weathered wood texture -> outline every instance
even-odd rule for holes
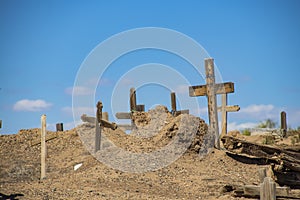
[[[215,93],[218,94],[233,93],[234,91],[234,83],[230,82],[224,82],[226,83],[221,83],[215,84]],[[200,85],[198,86],[190,86],[189,89],[189,96],[191,97],[202,96],[206,96],[207,94],[207,85]]]
[[[47,152],[46,147],[46,115],[42,115],[41,118],[41,175],[40,179],[44,179],[46,176],[46,150]]]
[[[176,111],[177,110],[176,105],[176,96],[175,92],[171,92],[171,107],[172,111]]]
[[[276,182],[282,185],[286,185],[292,188],[300,188],[300,146],[291,150],[290,148],[282,148],[266,145],[257,144],[242,140],[229,136],[223,136],[221,140],[227,150],[227,155],[242,162],[248,163],[259,164],[271,164],[274,175],[276,178]]]
[[[56,131],[63,131],[63,123],[57,123],[56,126]]]
[[[102,112],[103,106],[102,102],[99,101],[97,104],[96,118],[95,123],[95,152],[99,151],[101,147],[101,128]]]
[[[269,177],[265,177],[264,180],[264,181],[260,186],[260,199],[263,200],[276,200],[276,186],[274,181]]]
[[[130,91],[130,111],[132,112],[136,111],[136,92],[135,88],[131,88]]]
[[[208,104],[209,120],[210,129],[215,135],[215,145],[218,150],[220,148],[219,133],[218,121],[217,104],[215,82],[214,63],[214,59],[210,58],[205,60],[206,81],[207,89],[206,93],[207,95]]]

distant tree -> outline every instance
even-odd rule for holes
[[[276,122],[272,121],[274,120],[268,119],[264,122],[262,122],[257,125],[257,128],[275,128],[276,126]]]

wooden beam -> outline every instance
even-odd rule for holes
[[[254,197],[259,197],[260,195],[260,186],[252,185],[245,185],[244,187],[243,196]],[[290,197],[289,192],[289,187],[276,187],[276,196],[279,197]]]
[[[216,94],[233,93],[234,91],[234,83],[232,82],[227,82],[223,83],[215,84],[215,92]],[[202,96],[206,96],[207,94],[207,85],[200,85],[198,86],[190,86],[189,89],[189,96],[191,97]]]
[[[131,88],[130,91],[130,110],[131,112],[136,111],[136,93],[135,88]]]
[[[172,92],[171,95],[171,108],[174,113],[177,109],[176,106],[176,96],[175,92]]]
[[[217,149],[221,149],[220,148],[219,132],[218,121],[217,105],[215,81],[214,64],[214,59],[210,58],[205,60],[205,65],[207,89],[207,95],[208,105],[209,121],[210,129],[215,136],[215,146]]]
[[[225,111],[230,112],[236,112],[240,110],[240,106],[236,105],[228,106],[228,104],[225,108]],[[218,112],[221,112],[222,111],[222,107],[220,107],[222,106],[218,107]]]
[[[100,151],[101,141],[101,127],[102,113],[102,109],[103,107],[102,102],[99,101],[97,104],[96,118],[95,123],[95,154],[99,149]]]

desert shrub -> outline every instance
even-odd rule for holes
[[[263,141],[263,144],[267,145],[271,145],[275,143],[275,139],[272,135],[269,135],[265,136],[265,137]]]
[[[250,136],[251,134],[250,130],[248,129],[246,129],[242,131],[242,135],[246,136]]]

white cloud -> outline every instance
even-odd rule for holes
[[[255,113],[256,115],[256,113],[269,112],[273,110],[274,110],[275,107],[274,106],[270,104],[266,105],[262,104],[258,105],[254,104],[253,105],[249,105],[248,107],[241,109],[241,112],[251,114]]]
[[[95,91],[88,87],[82,86],[77,86],[73,87],[69,87],[65,89],[65,93],[71,95],[79,96],[86,95],[90,95],[95,93]]]
[[[52,105],[52,104],[47,102],[44,100],[39,99],[35,100],[24,99],[19,101],[14,104],[13,109],[15,111],[29,111],[33,112],[40,111],[50,108]]]
[[[81,116],[83,114],[91,115],[95,115],[95,108],[91,107],[76,107],[74,108],[70,107],[66,106],[68,107],[63,107],[62,110],[64,113],[71,115],[75,114],[75,116]]]

